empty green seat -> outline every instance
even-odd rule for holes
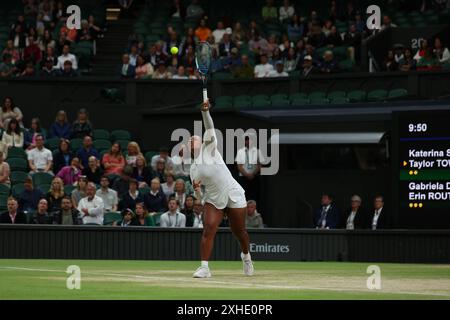
[[[27,159],[27,155],[25,151],[21,148],[16,147],[12,147],[8,149],[8,157],[11,158],[18,158]]]
[[[154,220],[156,226],[159,226],[160,224],[160,218],[163,213],[161,211],[160,213],[156,213],[152,216]]]
[[[5,161],[9,164],[11,172],[12,171],[22,171],[26,172],[28,168],[28,161],[22,158],[15,158],[7,157],[9,158]]]
[[[101,139],[108,140],[110,139],[110,135],[109,131],[102,129],[97,129],[93,130],[93,138],[96,140]]]
[[[369,92],[368,91],[367,100],[370,101],[382,101],[386,99],[387,97],[387,91],[383,89],[376,89],[378,90],[373,90]]]
[[[18,198],[20,195],[25,189],[24,185],[21,183],[19,184],[13,185],[12,190],[12,196],[16,198]]]
[[[336,98],[341,98],[346,97],[346,92],[344,91],[333,91],[329,93],[328,92],[327,98],[332,100]]]
[[[408,90],[403,88],[398,88],[400,89],[394,89],[389,91],[388,96],[389,99],[394,99],[402,97],[404,97],[408,96]]]
[[[347,96],[351,102],[360,102],[365,101],[366,97],[366,92],[361,90],[356,90],[348,92]]]
[[[50,185],[54,177],[50,173],[42,172],[37,172],[32,175],[33,180],[33,184],[36,186],[45,185]]]
[[[121,140],[131,140],[131,134],[129,131],[125,130],[113,130],[111,133],[111,137],[112,141]]]
[[[59,148],[60,139],[58,138],[50,138],[45,140],[45,146],[50,150],[55,150]]]
[[[258,108],[266,107],[270,107],[271,106],[271,102],[269,100],[265,100],[261,99],[259,100],[255,100],[252,102],[252,106]]]
[[[212,79],[215,80],[229,80],[233,79],[233,75],[231,73],[225,72],[215,72],[214,74],[213,72]]]
[[[290,99],[291,101],[295,99],[307,99],[308,97],[308,95],[307,94],[302,92],[297,92],[299,93],[295,93],[290,95]]]
[[[98,151],[105,150],[110,150],[111,148],[112,143],[108,140],[100,139],[98,140],[94,140],[93,144],[94,148],[98,150]]]
[[[272,106],[277,107],[286,107],[290,106],[291,103],[290,102],[288,99],[278,99],[280,100],[275,100],[271,102]]]
[[[234,102],[239,101],[245,100],[247,101],[251,101],[251,96],[247,95],[237,95],[239,96],[235,96],[233,100]]]
[[[230,96],[219,96],[215,101],[216,104],[229,104],[231,105],[233,101],[233,98]]]
[[[111,225],[115,222],[118,222],[122,220],[122,216],[121,213],[117,212],[108,212],[104,214],[103,224],[106,225]]]
[[[270,95],[270,99],[273,103],[273,101],[282,100],[286,100],[288,98],[287,95],[288,94],[275,94],[271,96]]]
[[[77,151],[81,148],[83,143],[83,139],[79,138],[75,138],[70,141],[70,146],[73,151]]]
[[[332,99],[331,99],[330,103],[335,104],[343,104],[348,103],[351,101],[348,98],[344,97],[336,97]]]
[[[326,98],[326,92],[322,91],[315,91],[311,92],[308,96],[308,98],[312,100],[313,99],[321,99]]]
[[[144,194],[149,194],[151,189],[147,186],[139,188],[139,191],[140,193],[146,195]]]
[[[350,59],[345,59],[347,60],[340,61],[338,65],[339,65],[339,69],[343,71],[352,71],[354,67],[355,62],[354,61]]]
[[[42,193],[47,194],[49,192],[51,185],[52,184],[44,184],[36,186],[37,190],[38,188]]]
[[[234,107],[237,108],[247,108],[251,106],[252,104],[253,103],[249,100],[239,100],[234,102]]]
[[[311,104],[328,104],[330,102],[329,99],[325,98],[312,98],[310,101]]]
[[[0,194],[4,194],[9,195],[11,192],[11,190],[9,186],[5,184],[0,184]]]
[[[0,210],[2,211],[6,211],[7,209],[7,201],[9,196],[5,194],[0,194]]]
[[[149,215],[145,218],[145,226],[156,226],[155,220],[153,216]]]
[[[13,185],[20,183],[24,183],[25,179],[28,177],[28,173],[21,171],[12,171],[10,174],[10,178],[12,186]]]
[[[348,56],[348,47],[344,46],[340,46],[338,47],[334,47],[332,50],[334,57],[338,60],[345,60]]]
[[[152,163],[151,162],[152,157],[156,155],[159,155],[159,152],[157,151],[147,151],[144,156],[145,156],[145,158],[148,164]]]
[[[65,185],[64,187],[64,191],[66,195],[71,195],[72,192],[76,187],[72,185]]]
[[[306,105],[310,104],[310,100],[306,98],[294,98],[296,99],[291,99],[291,105],[293,106],[297,106]]]
[[[130,141],[128,140],[118,140],[114,142],[117,143],[120,145],[120,146],[122,150],[126,150]],[[111,149],[104,149],[106,150],[102,150],[107,152]]]
[[[267,100],[267,101],[269,100],[269,96],[265,94],[257,94],[259,95],[255,95],[252,97],[252,101],[263,100]]]

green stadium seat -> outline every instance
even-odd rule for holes
[[[122,150],[127,150],[128,145],[130,141],[128,140],[118,140],[113,143],[118,143],[120,146]],[[107,150],[103,150],[108,152],[109,150],[108,148]]]
[[[145,218],[145,226],[156,226],[155,220],[153,216],[149,215]]]
[[[280,100],[275,100],[271,102],[271,105],[275,107],[289,107],[291,104],[289,100],[287,99],[278,99]]]
[[[94,140],[100,140],[98,139],[109,140],[110,138],[110,134],[108,130],[100,129],[96,129],[94,130],[93,131],[93,136]]]
[[[144,156],[145,156],[145,158],[148,164],[152,163],[151,162],[152,157],[156,155],[159,155],[159,151],[147,151]]]
[[[395,99],[408,96],[408,90],[403,88],[398,88],[400,89],[394,89],[389,91],[388,95],[388,99]]]
[[[237,101],[235,100],[233,105],[234,105],[235,108],[246,108],[251,107],[252,103],[251,100],[237,100]]]
[[[42,193],[47,194],[49,192],[51,185],[49,184],[41,184],[43,185],[39,185],[35,187],[40,190]]]
[[[313,99],[323,99],[327,97],[326,92],[322,91],[315,91],[311,92],[308,96],[308,98],[312,100]]]
[[[13,185],[11,192],[13,197],[18,198],[20,195],[25,189],[24,185],[21,183]]]
[[[11,190],[9,186],[5,184],[0,184],[0,194],[4,194],[9,196],[11,192]]]
[[[75,138],[70,141],[70,146],[73,151],[77,151],[82,147],[83,143],[83,139],[79,138]]]
[[[313,104],[328,104],[330,102],[329,99],[325,98],[312,98],[311,100],[310,98],[310,103]]]
[[[121,221],[122,219],[122,214],[119,212],[108,212],[104,214],[103,226],[104,225],[111,225],[115,222]]]
[[[26,172],[28,168],[28,161],[22,158],[15,158],[7,157],[9,158],[5,161],[9,164],[11,172],[12,171],[22,171]]]
[[[284,100],[288,99],[288,98],[287,94],[275,94],[270,96],[270,100],[273,102],[274,101],[280,100]]]
[[[339,61],[344,60],[348,58],[348,47],[344,46],[340,46],[338,47],[334,47],[332,50],[334,57]]]
[[[365,101],[366,97],[366,92],[361,90],[356,90],[348,92],[347,97],[349,98],[350,102],[360,102]]]
[[[12,171],[10,174],[10,178],[12,186],[13,185],[20,183],[24,183],[24,182],[27,176],[28,178],[28,173],[20,171]]]
[[[345,104],[350,102],[350,99],[349,99],[345,97],[336,97],[332,99],[331,99],[330,103],[335,104]]]
[[[34,186],[49,185],[51,184],[54,177],[54,176],[48,173],[44,172],[37,172],[32,175],[33,182]]]
[[[5,194],[0,194],[0,211],[6,211],[7,209],[7,201],[9,196]]]
[[[71,195],[72,192],[76,187],[72,185],[65,185],[64,187],[64,191],[66,195]]]
[[[45,140],[45,146],[50,150],[55,150],[59,148],[60,139],[56,138],[50,138]]]
[[[294,106],[299,106],[306,105],[310,104],[310,100],[306,98],[303,98],[299,97],[297,98],[291,99],[291,105]]]
[[[160,213],[156,213],[152,216],[154,220],[156,226],[159,226],[160,224],[160,218],[163,213],[161,211]]]
[[[131,140],[131,134],[129,131],[125,130],[113,130],[111,133],[111,139],[112,141],[121,140]]]
[[[307,94],[302,92],[297,92],[299,93],[295,93],[290,95],[290,99],[291,101],[297,99],[307,99],[308,97],[308,95]]]
[[[94,140],[93,143],[94,148],[98,150],[99,151],[106,150],[110,150],[112,145],[112,143],[108,140],[100,139],[98,140]]]
[[[382,101],[386,99],[387,97],[387,91],[383,89],[376,89],[378,90],[373,90],[367,93],[367,100],[370,101]]]
[[[16,147],[12,147],[8,149],[8,158],[21,158],[27,160],[27,155],[24,149]]]
[[[149,194],[151,189],[147,186],[145,187],[143,187],[139,188],[139,192],[145,195],[145,194]]]
[[[346,96],[346,92],[344,91],[333,91],[329,93],[328,92],[327,98],[331,100],[335,99],[336,98],[345,98]]]
[[[271,106],[271,102],[269,100],[265,100],[261,99],[262,100],[255,100],[252,102],[252,106],[258,108],[264,108],[269,107]]]
[[[259,95],[255,95],[252,97],[252,101],[262,100],[266,100],[269,101],[269,96],[265,94],[257,94]]]
[[[231,96],[219,96],[215,101],[216,104],[228,104],[232,105],[233,99]]]
[[[212,74],[212,79],[215,80],[229,80],[233,79],[233,75],[231,73],[225,72],[216,72]]]
[[[341,61],[338,63],[339,67],[340,70],[349,72],[353,70],[355,63],[354,61],[350,59],[346,59],[346,60]]]

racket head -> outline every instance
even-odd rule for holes
[[[209,72],[212,58],[212,49],[209,43],[207,42],[198,42],[196,46],[195,53],[195,59],[196,67],[199,72],[202,76],[206,76]]]

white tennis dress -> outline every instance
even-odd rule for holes
[[[211,117],[209,111],[202,111],[203,122],[206,130],[205,134],[199,155],[194,160],[190,169],[190,176],[192,181],[200,181],[205,188],[204,201],[212,204],[218,209],[224,209],[225,207],[234,208],[243,208],[247,206],[244,189],[240,185],[233,177],[217,148],[217,140],[214,129],[214,125]]]

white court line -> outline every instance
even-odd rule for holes
[[[245,289],[251,287],[261,289],[278,289],[301,290],[314,290],[319,291],[321,290],[343,292],[347,291],[350,292],[381,293],[412,295],[424,295],[444,297],[450,298],[450,294],[438,293],[430,293],[402,291],[394,291],[372,290],[357,288],[336,288],[320,287],[298,286],[285,286],[265,284],[219,281],[211,279],[199,279],[195,280],[192,278],[180,278],[156,276],[132,275],[127,274],[109,273],[87,272],[83,271],[82,274],[87,275],[103,276],[120,277],[133,279],[158,280],[182,282],[192,283],[196,281],[205,281],[205,283],[227,285],[234,285]],[[51,272],[66,273],[66,270],[29,268],[21,267],[0,266],[1,269],[24,271]]]

